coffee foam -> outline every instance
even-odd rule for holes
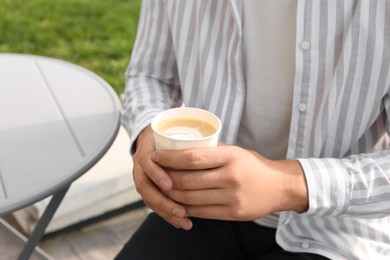
[[[180,126],[176,126],[171,128],[165,129],[164,134],[171,137],[175,138],[186,139],[191,139],[202,138],[203,136],[201,132],[196,128]]]

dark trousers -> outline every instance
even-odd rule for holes
[[[123,248],[116,258],[118,260],[182,260],[186,259],[197,260],[234,260],[283,259],[327,259],[319,255],[304,253],[295,253],[287,252],[277,245],[275,241],[275,229],[260,226],[253,222],[237,222],[223,221],[199,219],[193,218],[193,228],[189,231],[174,228],[157,215],[152,212]]]

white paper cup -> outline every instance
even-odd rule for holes
[[[210,147],[217,146],[221,129],[221,121],[217,116],[210,112],[202,109],[190,107],[180,107],[166,110],[158,114],[152,121],[151,126],[154,134],[155,144],[157,150],[179,150],[195,148],[202,147]],[[180,119],[184,118],[189,119],[193,119],[202,121],[206,122],[216,129],[209,135],[200,137],[198,136],[196,137],[169,136],[163,133],[159,128],[159,124],[165,120],[171,119],[175,119]]]

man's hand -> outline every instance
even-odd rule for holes
[[[183,206],[164,195],[161,191],[168,192],[172,187],[172,181],[165,171],[157,164],[150,159],[155,149],[153,134],[150,125],[138,137],[136,145],[137,149],[133,157],[134,168],[133,169],[133,177],[137,192],[141,195],[146,205],[172,225],[178,228],[182,228],[187,230],[192,228],[192,223],[186,216],[186,212]]]
[[[219,146],[212,148],[203,148],[180,151],[157,151],[153,153],[152,158],[155,163],[163,167],[171,179],[173,187],[163,190],[167,197],[184,205],[187,215],[195,217],[226,220],[253,220],[270,213],[291,210],[301,212],[307,210],[308,204],[308,197],[305,177],[298,161],[273,161],[265,158],[257,153],[233,146]],[[159,172],[160,179],[169,178],[164,174]],[[167,213],[175,206],[168,200],[171,206],[167,208]]]

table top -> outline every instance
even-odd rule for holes
[[[64,61],[40,56],[17,54],[0,54],[0,215],[6,214],[31,204],[57,192],[66,187],[92,167],[105,153],[114,141],[119,129],[121,106],[117,95],[107,83],[95,74],[79,66]]]

